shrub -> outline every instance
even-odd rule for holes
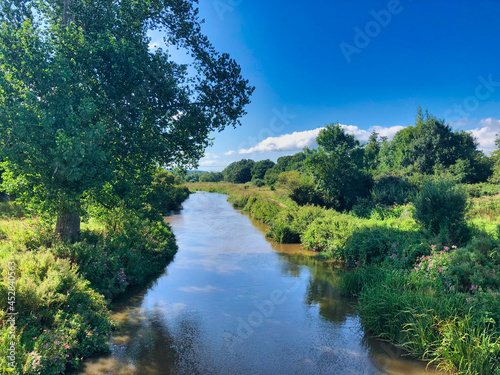
[[[415,209],[414,217],[422,226],[433,234],[438,234],[444,230],[453,243],[458,243],[466,240],[468,235],[465,220],[465,215],[468,209],[467,194],[463,189],[447,181],[441,181],[433,183],[426,183],[416,198],[414,203]]]
[[[392,259],[394,263],[401,267],[406,267],[413,264],[417,258],[425,252],[421,245],[421,237],[418,232],[398,230],[398,229],[377,226],[373,227],[364,227],[354,231],[344,249],[344,258],[349,266],[362,265],[381,262],[387,258]]]
[[[243,210],[249,212],[255,219],[263,221],[265,223],[271,223],[277,215],[281,210],[281,208],[277,202],[265,198],[253,196],[248,199],[248,200]]]
[[[484,196],[490,196],[495,195],[500,193],[500,185],[496,184],[486,183],[477,183],[475,184],[464,184],[460,185],[463,189],[467,191],[468,195],[471,197],[478,198]]]
[[[389,175],[387,176],[382,176],[375,180],[373,188],[371,190],[371,198],[374,203],[378,203],[382,205],[392,205],[395,203],[399,205],[405,204],[413,200],[417,191],[415,186],[403,178],[396,176]]]
[[[292,206],[285,209],[272,221],[270,230],[267,235],[280,243],[299,243],[302,235],[310,224],[316,219],[320,217],[324,217],[329,211],[317,206],[302,206],[300,207]]]
[[[76,367],[82,357],[107,350],[111,326],[104,298],[90,288],[89,282],[78,276],[76,267],[67,260],[55,258],[52,254],[45,252],[37,253],[28,252],[11,254],[8,258],[0,259],[0,306],[7,306],[7,280],[10,262],[16,262],[16,298],[15,309],[18,314],[15,321],[17,342],[16,351],[16,368],[13,374],[50,374],[63,372],[68,365]],[[5,354],[11,341],[8,337],[8,326],[6,323],[0,330],[0,350]],[[6,369],[5,356],[1,356],[0,365]],[[0,310],[0,317],[5,318],[5,310]]]
[[[314,204],[323,204],[323,200],[321,198],[316,192],[314,184],[310,176],[302,174],[298,171],[294,170],[295,171],[282,172],[279,176],[276,182],[276,185],[286,190],[289,197],[299,205]]]
[[[351,216],[340,214],[332,214],[327,216],[318,218],[311,223],[302,236],[302,243],[305,248],[317,251],[330,251],[336,259],[343,259],[343,254],[342,250],[346,243],[361,223],[360,221]]]
[[[59,243],[50,250],[59,257],[69,258],[79,265],[79,273],[91,282],[92,286],[107,298],[111,299],[124,292],[127,286],[140,284],[150,277],[159,273],[174,256],[176,247],[173,235],[168,225],[162,222],[153,222],[134,220],[130,219],[125,225],[123,230],[109,233],[106,237],[83,233],[83,241],[72,244]]]

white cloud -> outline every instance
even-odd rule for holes
[[[313,147],[317,144],[315,141],[319,133],[324,128],[317,128],[317,129],[299,132],[295,132],[291,134],[286,134],[276,137],[269,137],[262,141],[255,146],[248,149],[240,149],[239,154],[247,154],[256,152],[277,151],[288,151],[301,150],[305,147]]]
[[[212,153],[205,153],[204,158],[209,159],[218,159],[219,157],[219,155]]]
[[[486,153],[489,153],[497,148],[495,144],[496,135],[500,132],[500,120],[492,118],[482,119],[478,124],[479,126],[474,129],[468,131],[477,138],[479,144],[478,148],[482,150]]]
[[[321,127],[316,129],[299,132],[295,132],[290,134],[286,134],[276,137],[269,137],[259,143],[255,146],[247,149],[240,149],[239,154],[248,154],[258,152],[287,151],[300,151],[306,146],[311,148],[316,146],[316,139],[320,131],[325,128]],[[346,132],[352,134],[361,141],[367,141],[373,130],[377,131],[380,136],[385,136],[389,138],[392,138],[396,132],[404,128],[403,126],[396,126],[388,127],[374,126],[367,130],[363,130],[353,125],[342,125],[340,126],[346,130]]]
[[[227,152],[223,154],[225,155],[232,155],[236,153],[234,150],[230,150]]]
[[[199,163],[200,166],[211,166],[217,163],[215,160],[204,160]]]

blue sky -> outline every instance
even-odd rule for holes
[[[200,163],[200,170],[221,170],[230,162],[244,158],[259,160],[269,158],[275,161],[280,156],[296,153],[304,146],[313,146],[318,129],[330,123],[340,123],[363,141],[374,127],[382,134],[390,136],[400,128],[414,123],[417,105],[444,119],[456,128],[473,131],[485,151],[491,151],[496,133],[500,132],[500,31],[500,1],[494,0],[402,0],[378,1],[362,0],[349,2],[338,0],[307,2],[248,0],[200,0],[200,17],[206,20],[201,28],[218,50],[229,53],[241,66],[243,74],[256,88],[241,127],[214,134],[214,143]]]

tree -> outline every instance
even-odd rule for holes
[[[357,199],[368,195],[371,185],[371,179],[363,170],[363,150],[358,140],[355,139],[353,135],[347,134],[343,128],[338,124],[330,124],[320,132],[316,140],[319,147],[313,150],[306,150],[308,156],[305,162],[306,169],[313,178],[316,189],[322,196],[324,201],[330,206],[338,210],[350,210],[355,203]]]
[[[245,183],[251,181],[252,177],[252,169],[256,163],[250,159],[243,159],[232,163],[227,167],[223,170],[224,180],[228,182],[235,183]]]
[[[238,125],[253,89],[241,76],[239,66],[228,55],[217,53],[202,32],[192,0],[49,0],[45,1],[3,0],[0,11],[0,159],[5,170],[3,187],[18,197],[35,205],[42,211],[55,213],[57,217],[56,233],[67,240],[78,237],[83,200],[114,196],[126,202],[128,197],[151,183],[158,166],[183,169],[195,166],[209,143],[208,133]],[[180,47],[190,53],[193,61],[190,66],[173,62],[167,51],[160,48],[151,51],[147,34],[150,29],[163,30],[168,48]],[[100,194],[105,186],[110,194]]]
[[[263,179],[267,171],[268,170],[275,166],[274,162],[268,159],[264,160],[263,160],[256,162],[251,171],[252,175],[252,179]]]
[[[415,126],[409,126],[396,133],[393,140],[382,144],[380,152],[380,162],[383,168],[398,170],[408,168],[416,172],[424,174],[432,174],[439,170],[444,171],[453,166],[451,173],[458,173],[457,181],[471,183],[485,181],[491,173],[491,166],[482,152],[477,149],[477,142],[471,134],[465,131],[453,132],[450,126],[446,124],[444,119],[439,119],[427,112],[423,114],[422,109],[418,108]]]
[[[266,185],[273,185],[277,180],[281,172],[296,170],[301,170],[303,166],[306,156],[304,152],[299,152],[299,153],[292,155],[285,156],[278,158],[277,163],[271,168],[267,170],[264,178]]]
[[[222,172],[209,172],[207,173],[203,173],[199,175],[199,182],[218,182],[222,181],[224,177],[223,176]]]
[[[364,162],[365,168],[369,171],[375,170],[378,166],[378,162],[380,150],[381,146],[378,137],[378,133],[374,130],[370,135],[368,143],[364,146]]]

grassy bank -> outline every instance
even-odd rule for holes
[[[2,373],[21,374],[62,374],[69,368],[76,368],[84,357],[108,350],[108,341],[112,326],[108,312],[113,298],[124,292],[128,286],[144,283],[147,279],[159,274],[173,257],[176,251],[175,239],[169,227],[163,222],[140,219],[133,215],[122,215],[120,226],[111,229],[100,222],[94,220],[82,225],[82,235],[77,243],[65,243],[55,237],[53,223],[44,222],[37,218],[21,218],[13,217],[0,219],[0,315],[2,322],[0,329],[0,366]],[[15,358],[12,362],[6,355],[10,349]],[[15,363],[13,371],[8,369],[11,362]],[[11,320],[8,312],[17,314]]]
[[[358,296],[359,310],[363,325],[372,335],[395,344],[412,356],[437,363],[444,370],[458,374],[500,374],[500,255],[500,244],[497,226],[500,222],[500,196],[485,196],[470,199],[466,222],[451,223],[448,231],[432,232],[414,219],[416,207],[413,203],[389,206],[377,205],[361,218],[352,213],[342,213],[313,206],[300,206],[288,198],[285,191],[271,190],[267,187],[258,188],[249,184],[197,183],[188,185],[191,190],[202,190],[228,194],[228,200],[270,226],[267,235],[279,242],[301,243],[304,247],[318,252],[317,258],[328,260],[333,258],[351,267],[342,277],[341,290],[344,294]]]

